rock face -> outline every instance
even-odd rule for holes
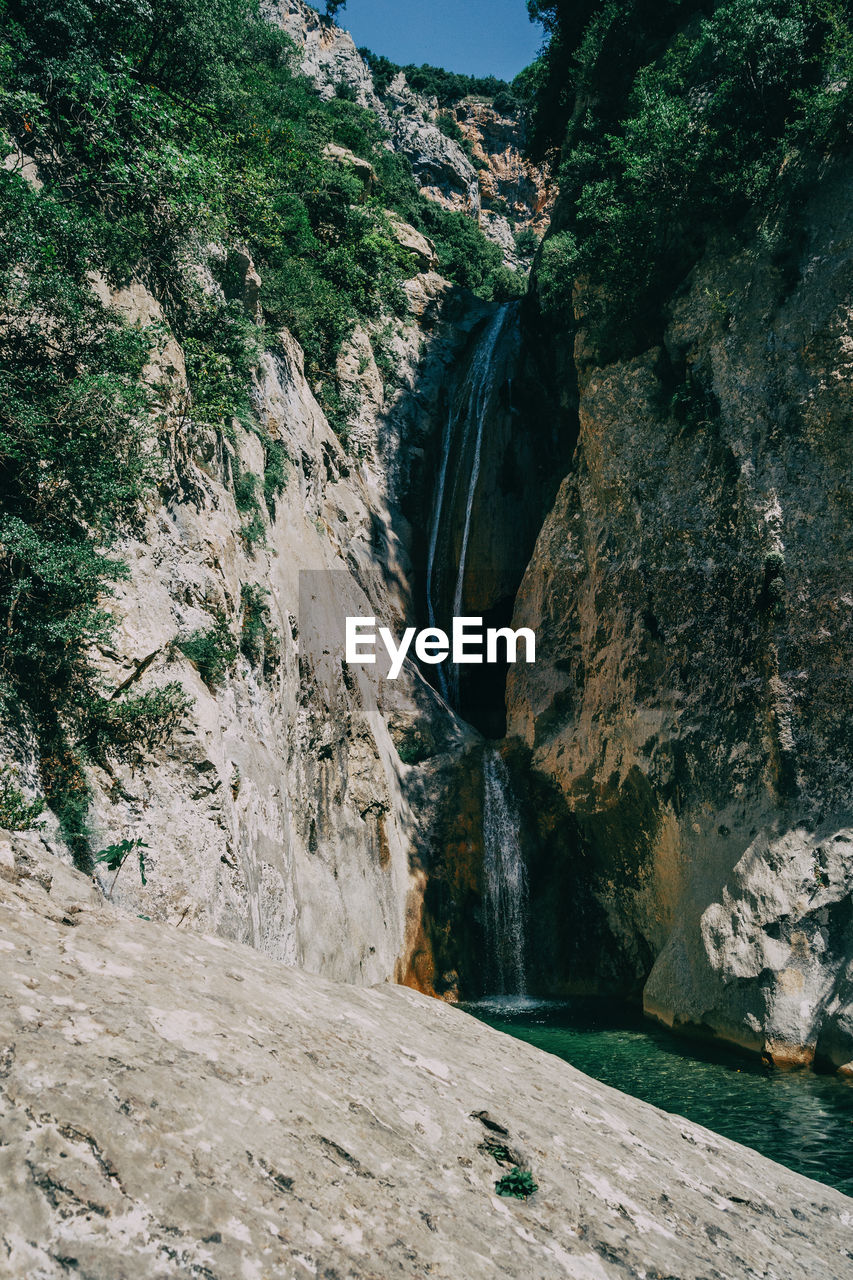
[[[445,207],[478,217],[481,209],[480,189],[476,170],[458,142],[442,133],[435,120],[437,105],[410,90],[404,76],[401,72],[391,84],[384,100],[384,111],[393,146],[410,160],[415,177],[423,194]]]
[[[849,245],[850,176],[835,172],[803,213],[803,244],[786,278],[758,242],[737,253],[720,245],[709,251],[672,307],[662,346],[603,367],[581,322],[572,363],[563,352],[564,380],[579,382],[579,436],[574,463],[541,534],[517,602],[514,623],[538,630],[540,661],[511,673],[508,697],[510,732],[525,744],[535,769],[555,784],[575,825],[581,857],[629,984],[645,982],[646,1009],[670,1024],[696,1026],[783,1060],[810,1061],[816,1053],[841,1066],[853,1059],[848,1000],[853,937],[850,708],[853,703],[853,526],[849,484],[853,451],[850,433],[853,263]]]
[[[389,133],[393,147],[408,157],[423,192],[448,207],[477,215],[480,209],[479,190],[476,171],[458,143],[441,132],[424,100],[410,90],[403,76],[397,76],[384,102],[376,94],[371,73],[358,52],[349,33],[322,17],[302,0],[272,0],[265,7],[266,14],[293,39],[300,51],[302,69],[316,84],[321,96],[331,99],[342,84],[360,105],[375,112]]]
[[[262,11],[289,35],[300,51],[302,70],[317,83],[321,96],[327,99],[334,98],[338,85],[344,85],[355,94],[355,99],[361,107],[378,112],[382,109],[369,70],[358,52],[350,35],[325,18],[303,0],[263,0]]]
[[[366,334],[357,332],[347,354],[362,403],[346,455],[305,380],[301,350],[286,331],[262,359],[254,387],[256,415],[264,433],[284,452],[283,490],[254,511],[263,536],[250,538],[235,499],[235,478],[249,476],[263,493],[264,449],[259,436],[233,424],[233,445],[219,433],[196,426],[188,415],[183,353],[172,337],[152,354],[147,376],[157,389],[170,455],[159,506],[147,513],[143,528],[119,549],[131,571],[110,602],[117,629],[99,661],[106,693],[142,693],[178,680],[190,706],[168,746],[149,751],[135,767],[108,759],[90,768],[92,844],[96,850],[130,837],[146,841],[147,886],[129,865],[115,883],[114,899],[132,912],[249,944],[282,960],[343,980],[373,983],[393,976],[429,986],[430,972],[410,973],[435,822],[442,823],[448,772],[462,768],[479,736],[456,719],[410,663],[394,685],[382,679],[388,666],[343,668],[344,618],[376,616],[396,631],[413,613],[407,525],[399,510],[399,451],[414,448],[406,412],[418,370],[417,418],[423,433],[435,429],[430,405],[467,330],[440,316],[447,283],[428,273],[410,281],[414,311],[430,318],[429,333],[413,317],[394,329],[395,381],[386,394]],[[131,322],[163,322],[159,304],[140,284],[109,297]],[[2,752],[18,762],[21,783],[37,791],[38,768],[24,725]],[[180,647],[202,635],[226,656],[216,677]],[[245,254],[246,306],[255,306],[262,282]],[[40,823],[57,854],[65,855],[55,821],[48,812]],[[383,413],[398,402],[398,427],[386,426]]]
[[[541,238],[549,224],[556,192],[547,167],[533,164],[522,153],[523,136],[516,118],[501,114],[488,100],[466,99],[453,109],[453,114],[471,147],[478,176],[482,203],[490,207],[492,219],[500,217],[512,235],[508,218],[498,211],[504,207],[516,230],[530,228]],[[486,235],[490,233],[481,219]]]
[[[300,53],[302,71],[313,79],[322,97],[333,98],[341,85],[360,105],[375,112],[389,134],[390,146],[408,158],[422,193],[447,209],[463,212],[478,220],[483,233],[502,248],[507,266],[528,268],[533,252],[518,253],[514,233],[530,226],[540,237],[547,225],[553,201],[547,168],[527,163],[521,152],[521,130],[518,120],[498,114],[488,101],[466,100],[446,112],[455,119],[470,149],[470,157],[457,140],[447,136],[439,126],[439,101],[413,92],[402,73],[398,74],[380,100],[369,69],[359,54],[349,33],[323,17],[302,0],[268,0],[264,12],[294,40]]]
[[[0,838],[0,944],[4,977],[0,1022],[0,1174],[4,1190],[0,1239],[4,1275],[19,1280],[81,1274],[96,1280],[325,1276],[384,1279],[390,1275],[599,1280],[631,1274],[737,1278],[800,1275],[826,1280],[853,1276],[852,1201],[701,1128],[601,1086],[554,1058],[486,1027],[463,1013],[402,988],[355,990],[295,971],[240,946],[130,917],[105,904],[88,881],[39,849],[37,838]],[[489,1150],[503,1145],[539,1186],[528,1201],[502,1200],[494,1192],[502,1170]]]

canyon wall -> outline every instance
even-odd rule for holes
[[[233,445],[221,433],[194,425],[188,413],[183,351],[168,333],[159,304],[140,283],[105,296],[132,323],[159,323],[165,334],[146,371],[167,428],[169,457],[157,505],[118,550],[131,571],[107,603],[117,627],[98,659],[106,696],[152,691],[177,680],[189,701],[170,743],[144,751],[141,765],[102,758],[89,767],[91,845],[97,850],[130,838],[145,840],[145,885],[131,860],[116,879],[100,866],[95,876],[117,904],[146,917],[248,943],[286,962],[352,982],[410,979],[433,822],[440,821],[448,770],[461,773],[478,736],[452,715],[411,663],[396,683],[381,679],[388,667],[343,667],[344,617],[374,616],[398,632],[413,610],[407,527],[393,496],[403,432],[428,431],[434,416],[427,409],[475,318],[433,320],[427,335],[422,318],[441,306],[448,284],[429,272],[410,279],[412,315],[395,330],[396,381],[386,399],[398,402],[397,428],[385,424],[386,393],[365,334],[358,330],[340,357],[343,381],[351,365],[360,368],[361,412],[346,453],[305,381],[301,349],[285,330],[260,362],[254,386],[255,413],[266,437],[284,448],[284,490],[260,509],[261,536],[247,537],[246,520],[235,503],[235,477],[264,477],[264,449],[257,434],[233,423]],[[6,748],[30,793],[39,791],[39,765],[25,726],[7,732]],[[221,670],[188,655],[181,646],[202,635],[220,650]],[[45,843],[67,860],[58,825],[49,813],[40,822]],[[416,382],[418,412],[405,410]]]
[[[722,241],[710,247],[670,306],[662,341],[630,359],[601,363],[593,335],[578,316],[574,347],[553,354],[569,400],[578,386],[578,441],[573,464],[542,530],[517,599],[514,623],[537,629],[540,659],[534,668],[515,667],[508,681],[508,731],[562,810],[566,835],[558,864],[541,869],[542,884],[558,890],[568,861],[596,905],[592,953],[575,971],[553,975],[557,982],[588,979],[602,948],[625,988],[643,989],[646,1010],[669,1024],[711,1032],[782,1061],[851,1062],[850,958],[853,953],[850,706],[853,650],[853,524],[850,420],[853,331],[849,172],[829,172],[800,219],[801,239],[772,254],[759,236],[737,248]],[[584,907],[567,901],[564,909],[584,927]],[[601,942],[601,911],[610,941]]]
[[[159,500],[120,550],[131,571],[109,603],[118,629],[97,656],[108,696],[180,683],[190,706],[168,746],[148,749],[140,766],[97,760],[88,771],[93,846],[144,839],[147,884],[128,865],[117,878],[95,873],[117,903],[140,915],[248,943],[284,961],[346,981],[401,980],[452,997],[479,993],[485,980],[482,888],[484,736],[501,742],[514,787],[530,890],[526,972],[536,993],[621,992],[670,1025],[718,1035],[781,1060],[849,1064],[853,1058],[850,671],[853,603],[849,420],[853,366],[848,179],[840,168],[826,173],[790,244],[719,240],[707,248],[644,350],[604,361],[588,318],[578,312],[568,334],[537,319],[536,295],[508,306],[492,351],[484,356],[499,310],[436,275],[434,245],[395,215],[389,224],[411,260],[407,316],[364,321],[341,350],[334,375],[350,410],[335,434],[305,374],[301,350],[286,330],[273,336],[255,374],[254,415],[284,461],[281,491],[259,505],[251,529],[237,499],[239,478],[263,491],[262,439],[236,420],[225,434],[193,424],[182,353],[155,298],[138,282],[103,295],[131,321],[164,326],[148,368],[169,446]],[[298,61],[327,99],[342,92],[375,113],[431,200],[477,219],[516,264],[515,227],[544,230],[550,211],[546,172],[523,161],[518,123],[475,98],[451,109],[476,162],[438,126],[438,102],[414,95],[400,74],[381,97],[350,36],[299,0],[279,0],[266,11],[294,39]],[[342,663],[344,617],[373,616],[393,629],[454,612],[459,609],[537,632],[537,664],[504,670],[465,674],[455,695],[410,661],[398,682]],[[40,789],[33,737],[25,722],[6,730],[4,755],[16,760],[28,795]],[[256,320],[264,283],[246,255],[242,299]],[[216,672],[192,655],[199,635],[220,646]],[[42,840],[67,858],[55,818],[41,819]],[[370,164],[338,146],[339,159],[372,184]]]
[[[445,208],[467,214],[476,220],[484,234],[503,250],[505,263],[513,269],[529,266],[532,249],[518,249],[514,236],[529,227],[540,237],[547,228],[555,194],[547,166],[530,162],[523,154],[523,129],[518,118],[498,112],[489,100],[469,98],[442,110],[436,98],[414,92],[400,71],[380,98],[371,74],[348,32],[322,17],[303,0],[267,0],[266,14],[294,40],[303,72],[313,79],[323,97],[330,98],[342,91],[353,95],[358,104],[374,112],[389,134],[388,146],[407,158],[422,194]],[[453,118],[463,139],[448,136],[440,127],[440,116]]]

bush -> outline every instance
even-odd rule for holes
[[[87,863],[85,756],[87,737],[105,752],[110,731],[125,751],[133,713],[106,707],[93,654],[109,642],[114,623],[104,599],[129,570],[115,553],[119,539],[141,521],[163,475],[160,406],[142,375],[151,347],[162,337],[161,326],[132,327],[101,302],[91,286],[95,274],[112,288],[141,277],[162,305],[168,325],[184,350],[189,388],[188,418],[230,434],[235,419],[256,430],[249,391],[251,374],[266,336],[287,325],[304,347],[308,377],[323,384],[333,409],[336,355],[357,322],[405,312],[401,252],[388,231],[385,206],[405,211],[444,245],[444,259],[456,282],[492,295],[502,285],[485,239],[426,209],[407,167],[388,155],[378,119],[345,96],[326,103],[296,68],[292,45],[262,14],[257,0],[169,0],[168,4],[0,0],[0,134],[17,170],[0,166],[0,610],[0,698],[7,712],[25,706],[42,748],[42,784],[82,867]],[[223,624],[209,634],[186,638],[186,650],[212,685],[222,677],[236,650]],[[377,165],[384,189],[374,196],[324,155],[329,142],[348,146]],[[264,326],[245,314],[238,262],[246,248],[260,273]],[[262,540],[265,524],[258,491],[238,476],[248,547]],[[271,509],[284,481],[284,457],[268,449],[263,499]],[[18,172],[24,159],[39,165],[39,190]],[[174,719],[164,707],[164,733]]]
[[[517,253],[524,258],[532,258],[535,254],[539,246],[541,239],[533,229],[529,226],[524,228],[515,235],[515,245]]]
[[[137,696],[114,699],[97,698],[93,701],[88,712],[89,727],[83,742],[93,759],[105,764],[110,757],[135,767],[141,764],[146,754],[164,745],[170,739],[191,704],[191,700],[178,682],[171,682],[166,685]]]
[[[289,476],[291,463],[286,446],[281,441],[267,440],[266,445],[266,461],[263,485],[264,498],[271,521],[275,518],[277,500],[286,487]]]
[[[263,666],[266,652],[275,648],[275,634],[272,629],[268,603],[269,591],[257,584],[243,584],[241,588],[242,618],[240,646],[241,652],[253,666]]]
[[[747,214],[778,222],[794,207],[829,151],[849,143],[853,81],[843,78],[850,67],[853,40],[846,6],[814,0],[723,0],[710,11],[697,0],[657,7],[635,0],[628,5],[533,2],[530,9],[545,20],[551,39],[541,62],[526,75],[532,114],[530,137],[533,155],[561,152],[559,176],[563,213],[558,247],[551,249],[539,295],[552,315],[569,316],[564,301],[576,278],[586,287],[585,313],[608,327],[604,341],[645,342],[662,305],[717,229],[735,229]]]
[[[237,656],[238,649],[224,615],[220,614],[211,628],[194,632],[189,636],[176,642],[177,648],[196,666],[202,679],[213,692],[223,683]]]
[[[410,64],[402,66],[363,47],[358,50],[372,72],[377,93],[381,96],[385,95],[394,77],[402,70],[410,89],[425,96],[438,98],[439,105],[449,105],[467,96],[481,96],[495,99],[499,97],[505,106],[510,99],[514,102],[515,98],[508,83],[493,76],[477,77],[447,71],[429,64]]]
[[[40,797],[28,802],[17,784],[17,770],[12,767],[5,766],[0,769],[0,829],[15,831],[31,829],[45,810],[45,803]]]
[[[264,487],[260,477],[242,467],[236,454],[232,463],[234,475],[233,489],[237,511],[241,516],[246,517],[241,528],[241,536],[244,544],[249,551],[253,551],[256,545],[263,544],[266,538],[266,525],[258,492]]]
[[[455,116],[448,111],[444,111],[439,113],[436,119],[436,123],[441,133],[445,136],[462,145],[465,141],[463,133]]]
[[[579,265],[579,256],[576,242],[572,232],[558,232],[546,238],[543,244],[535,281],[540,308],[544,315],[561,323],[568,324],[572,316],[572,292]]]

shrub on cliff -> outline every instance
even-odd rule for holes
[[[745,214],[757,214],[773,222],[783,219],[828,154],[849,142],[851,135],[851,24],[847,6],[839,0],[728,0],[711,7],[697,1],[568,4],[566,0],[531,0],[531,13],[544,20],[551,39],[542,59],[527,76],[531,118],[530,138],[533,154],[558,153],[562,236],[571,238],[573,253],[562,255],[570,274],[560,290],[549,277],[540,293],[546,307],[562,305],[576,277],[588,285],[588,302],[619,327],[621,341],[646,334],[662,300],[670,294],[716,229],[735,229]]]
[[[384,97],[393,79],[402,71],[411,90],[425,96],[437,98],[440,106],[447,106],[467,96],[480,96],[494,98],[500,95],[505,108],[512,98],[510,84],[494,76],[477,77],[449,71],[429,64],[397,64],[384,56],[376,54],[366,47],[361,47],[359,52],[371,70],[377,93]]]

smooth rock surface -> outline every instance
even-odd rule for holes
[[[476,1280],[677,1276],[681,1279],[846,1280],[853,1275],[853,1201],[699,1127],[599,1085],[559,1060],[486,1027],[460,1011],[402,988],[355,989],[297,972],[249,949],[127,916],[102,902],[90,883],[43,853],[36,838],[2,836],[0,850],[0,963],[4,976],[0,1020],[0,1270],[11,1280],[49,1280],[74,1273],[92,1280],[163,1280],[167,1277],[242,1280],[312,1277],[388,1280],[391,1276]],[[539,1188],[528,1202],[501,1199],[493,1191],[502,1169],[484,1147],[497,1139],[531,1172]]]

